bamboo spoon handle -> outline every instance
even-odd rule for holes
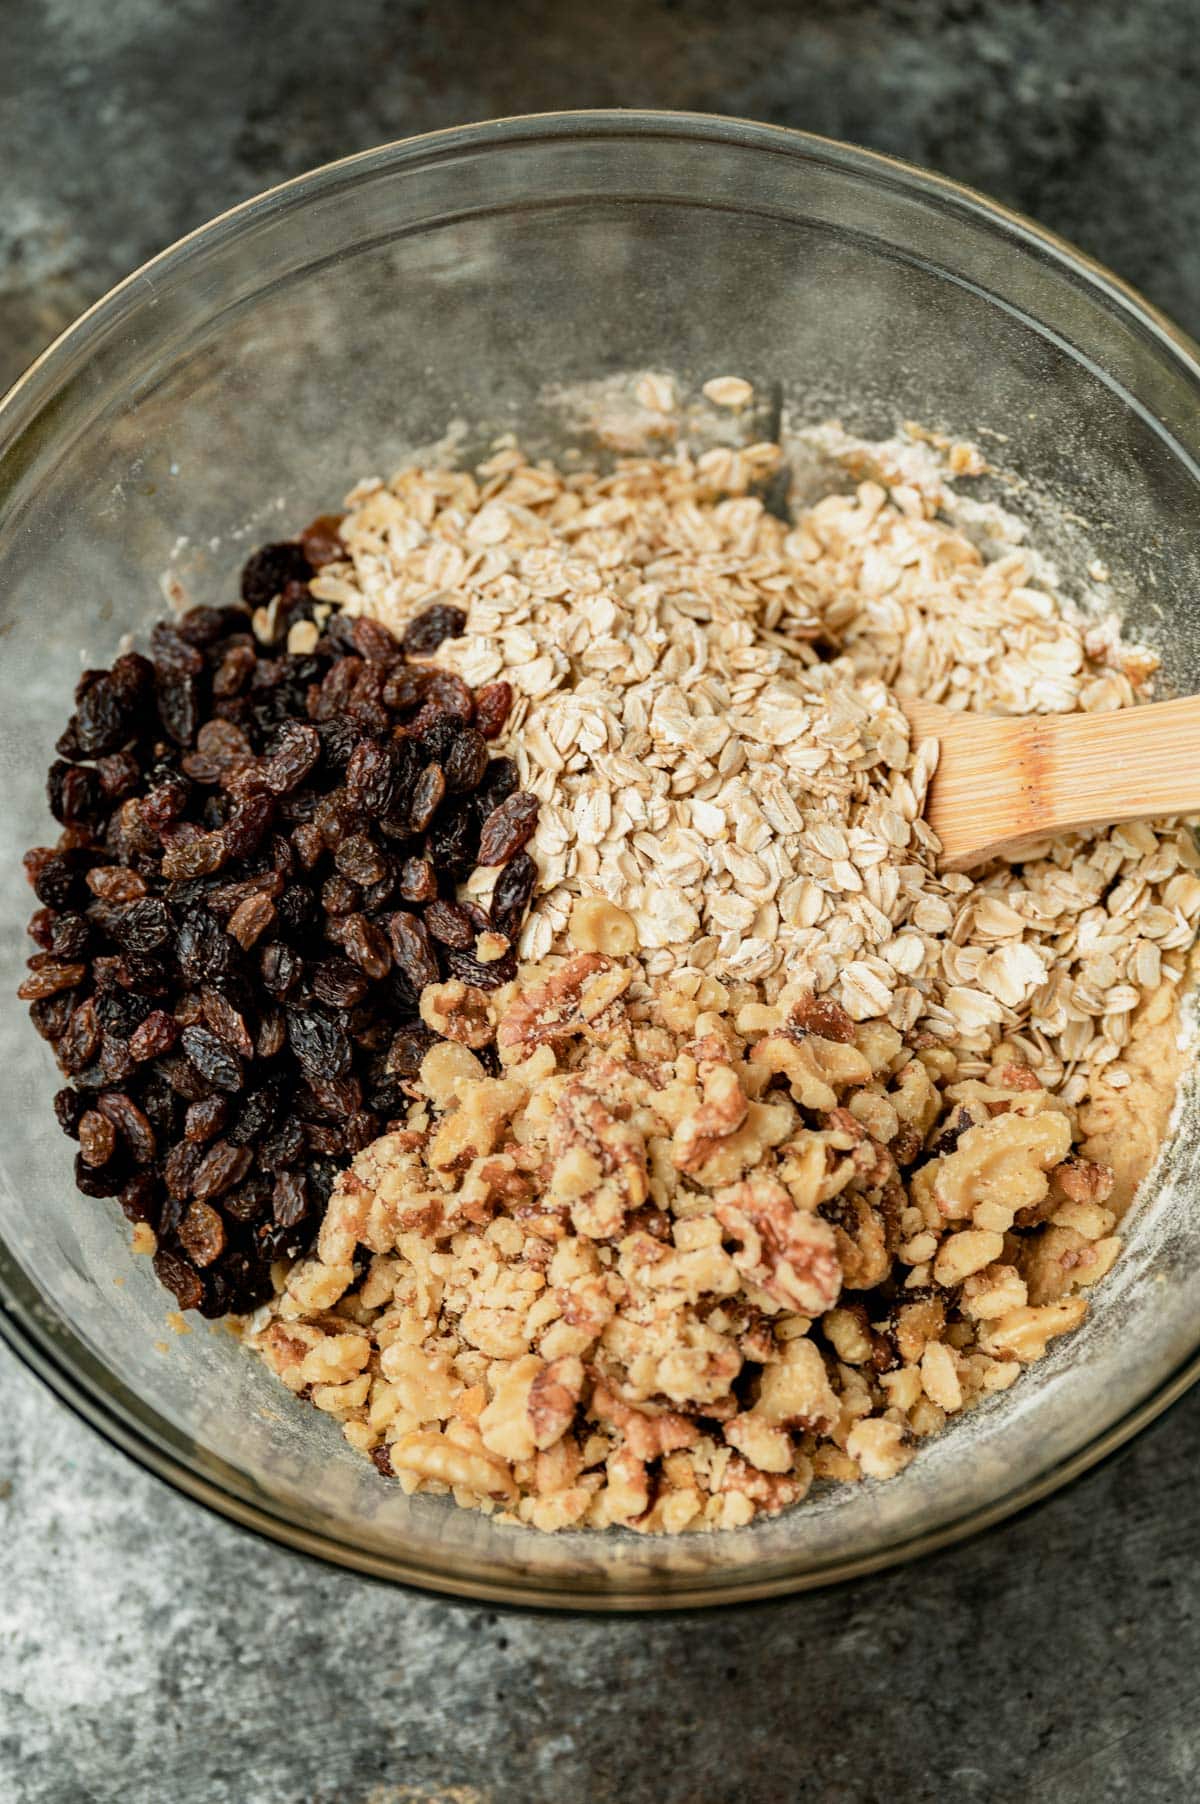
[[[943,868],[964,869],[1021,842],[1092,826],[1161,815],[1200,813],[1200,695],[1172,701],[1106,712],[1009,718],[965,715],[922,701],[903,703],[916,738],[936,737],[940,741],[939,763],[929,791],[926,818],[943,843]]]

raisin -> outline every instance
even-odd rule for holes
[[[75,740],[80,754],[85,758],[95,758],[117,752],[132,735],[134,728],[131,708],[119,685],[113,681],[109,673],[101,673],[81,697],[73,722]]]
[[[301,544],[294,541],[284,541],[269,544],[261,548],[247,561],[241,573],[240,590],[243,601],[252,608],[264,607],[291,582],[307,582],[313,573],[313,567]]]
[[[400,870],[399,889],[401,897],[406,901],[417,903],[429,902],[438,896],[437,873],[428,858],[413,857],[405,860]]]
[[[194,741],[199,725],[199,703],[196,678],[188,673],[178,674],[171,672],[160,681],[157,693],[158,716],[165,731],[180,746],[190,746]]]
[[[326,564],[344,559],[347,555],[346,548],[339,536],[339,531],[344,515],[326,514],[317,517],[300,533],[298,542],[309,564],[315,572]]]
[[[180,925],[175,948],[177,958],[185,979],[192,982],[212,981],[231,970],[238,948],[208,911],[200,907],[193,907],[186,912]]]
[[[169,1249],[160,1247],[154,1256],[153,1263],[156,1274],[163,1285],[173,1292],[181,1310],[195,1309],[201,1303],[204,1293],[200,1277],[194,1266],[185,1258]]]
[[[153,628],[151,634],[151,650],[153,663],[161,684],[164,674],[198,676],[204,668],[204,660],[199,649],[180,632],[177,625],[161,620]]]
[[[511,949],[498,959],[488,962],[479,961],[471,953],[447,947],[444,957],[450,975],[476,988],[483,990],[494,990],[513,980],[516,974],[516,952]]]
[[[386,681],[382,698],[386,706],[394,712],[402,714],[411,713],[420,706],[428,686],[430,672],[401,665],[391,670]]]
[[[322,887],[321,904],[326,914],[337,917],[348,915],[356,910],[362,898],[361,887],[340,875],[335,875],[327,879]]]
[[[97,764],[97,774],[104,800],[108,803],[118,800],[129,794],[138,784],[141,774],[137,759],[130,752],[119,752],[100,759]]]
[[[282,1122],[275,1131],[262,1140],[257,1149],[257,1157],[259,1164],[268,1170],[276,1171],[300,1162],[304,1155],[306,1143],[302,1125],[294,1119],[289,1118]]]
[[[201,1144],[183,1140],[173,1147],[163,1163],[162,1174],[169,1196],[182,1199],[190,1195],[193,1179],[204,1155]]]
[[[101,812],[104,796],[100,775],[92,769],[59,761],[51,766],[47,784],[48,799],[52,814],[60,823],[67,824],[94,821]]]
[[[478,854],[479,862],[484,865],[503,864],[524,846],[535,830],[539,811],[539,800],[533,793],[518,790],[492,810],[483,823]]]
[[[320,736],[312,725],[295,720],[288,720],[283,723],[261,768],[262,779],[274,793],[283,794],[295,789],[307,778],[319,761],[322,750]]]
[[[387,927],[395,964],[407,980],[417,997],[427,985],[438,981],[440,972],[436,956],[433,951],[428,930],[420,919],[404,911],[398,911],[390,916]]]
[[[477,691],[475,698],[475,723],[485,740],[493,740],[500,735],[511,711],[514,698],[512,686],[507,681],[498,681],[486,685]]]
[[[231,1051],[248,1060],[254,1056],[254,1043],[243,1017],[221,992],[207,985],[201,992],[201,1003],[205,1024]]]
[[[184,1029],[181,1038],[182,1047],[189,1061],[200,1076],[214,1088],[235,1094],[242,1088],[244,1076],[240,1060],[208,1029],[192,1026]]]
[[[340,875],[355,884],[366,885],[378,882],[386,873],[388,868],[383,855],[367,834],[355,833],[346,838],[339,846],[335,854],[335,864]]]
[[[342,923],[341,943],[349,959],[361,969],[374,982],[386,976],[391,966],[391,956],[387,938],[383,931],[360,913],[350,913]]]
[[[224,1140],[216,1140],[207,1150],[193,1174],[191,1192],[194,1198],[200,1201],[206,1201],[241,1183],[250,1169],[252,1154],[249,1146],[235,1146]]]
[[[392,745],[385,741],[366,739],[356,746],[346,766],[346,787],[355,806],[368,816],[379,817],[389,813],[396,799],[398,774],[396,758]]]
[[[330,958],[320,962],[312,968],[310,979],[313,992],[318,1000],[332,1008],[353,1008],[369,991],[369,980],[360,968],[346,958]]]
[[[409,621],[403,636],[403,649],[407,655],[428,656],[435,652],[446,639],[462,636],[466,629],[467,617],[464,610],[451,604],[435,603],[420,611]]]
[[[476,937],[476,929],[465,909],[457,903],[437,900],[431,902],[425,910],[422,918],[430,934],[446,946],[467,950],[473,945]]]
[[[523,850],[515,854],[499,873],[493,890],[490,913],[492,925],[511,941],[515,941],[537,881],[537,866],[528,853]]]
[[[418,1074],[422,1061],[437,1037],[422,1022],[414,1022],[401,1028],[393,1038],[386,1060],[386,1070],[388,1077],[411,1078]]]
[[[351,1064],[350,1044],[344,1032],[333,1018],[317,1009],[300,1010],[290,1007],[287,1012],[287,1028],[289,1045],[301,1068],[310,1079],[339,1078],[349,1071]]]
[[[77,962],[61,962],[44,953],[35,956],[46,961],[23,981],[17,992],[18,998],[25,1001],[37,1001],[53,996],[59,992],[73,988],[82,982],[87,973],[87,965]]]
[[[269,1060],[277,1056],[283,1049],[286,1043],[286,1024],[282,1009],[266,1004],[261,1010],[259,1024],[254,1043],[254,1055],[261,1060]]]
[[[137,1062],[153,1059],[171,1051],[178,1038],[179,1028],[173,1016],[165,1010],[152,1010],[131,1033],[128,1044],[131,1058]]]
[[[152,1173],[143,1170],[134,1173],[124,1185],[119,1194],[120,1205],[127,1219],[133,1223],[144,1222],[154,1223],[158,1218],[161,1202],[160,1187]]]
[[[53,921],[50,931],[50,944],[48,948],[60,959],[69,961],[81,959],[88,951],[92,941],[92,930],[86,918],[80,914],[68,913],[58,917]]]
[[[269,993],[278,998],[283,998],[298,985],[303,972],[303,961],[293,948],[283,942],[274,942],[263,949],[260,966],[262,983]]]
[[[218,1260],[226,1247],[226,1232],[224,1223],[216,1210],[201,1199],[191,1203],[179,1227],[179,1238],[194,1265],[202,1269]]]
[[[245,898],[235,909],[228,923],[228,931],[244,951],[248,951],[273,924],[276,914],[275,904],[268,895],[259,893]]]
[[[257,1088],[247,1099],[241,1109],[234,1127],[229,1130],[228,1138],[236,1144],[250,1144],[272,1128],[284,1108],[288,1096],[287,1085],[277,1076]]]
[[[113,936],[124,951],[135,953],[153,952],[162,947],[174,938],[174,926],[165,903],[157,898],[147,898],[129,904],[120,910],[113,923]]]
[[[45,906],[60,910],[69,908],[76,899],[81,900],[87,895],[82,881],[85,865],[78,853],[56,853],[48,849],[38,848],[39,857],[35,866],[30,865],[31,854],[26,854],[26,867],[30,874],[36,896]]]
[[[293,1228],[308,1214],[309,1204],[307,1181],[304,1173],[293,1170],[284,1170],[279,1172],[275,1180],[272,1203],[273,1218],[277,1226],[283,1228]]]
[[[78,1137],[80,1145],[80,1157],[87,1166],[94,1168],[106,1165],[113,1156],[116,1148],[116,1132],[112,1123],[94,1108],[83,1113],[78,1126]]]
[[[230,1115],[230,1104],[224,1096],[214,1095],[188,1105],[183,1133],[188,1141],[197,1144],[205,1143],[226,1126]]]
[[[342,616],[343,620],[349,620],[350,641],[355,652],[369,662],[390,666],[399,661],[402,655],[400,644],[392,634],[382,623],[367,616],[350,617]]]
[[[464,726],[457,734],[446,757],[444,768],[447,790],[454,795],[475,790],[483,779],[489,763],[488,747],[483,736],[475,727]]]
[[[54,1098],[54,1109],[57,1121],[63,1132],[72,1138],[78,1138],[81,1119],[85,1111],[84,1099],[78,1091],[70,1087],[65,1087],[57,1092]]]
[[[418,779],[412,796],[409,812],[412,829],[417,832],[422,832],[426,829],[446,794],[447,780],[443,769],[438,763],[431,763],[425,767]]]
[[[144,1112],[129,1096],[122,1092],[107,1092],[97,1099],[96,1108],[112,1125],[122,1137],[135,1162],[140,1165],[152,1165],[158,1150],[153,1127]]]

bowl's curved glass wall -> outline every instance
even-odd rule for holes
[[[384,1486],[325,1419],[299,1407],[220,1329],[173,1336],[147,1262],[131,1260],[116,1205],[80,1199],[49,1105],[53,1064],[15,1001],[31,904],[18,854],[49,833],[42,781],[76,676],[163,609],[160,575],[170,568],[193,602],[225,600],[247,548],[333,506],[357,474],[388,471],[458,421],[464,453],[509,430],[540,451],[580,439],[562,388],[647,365],[690,384],[734,372],[783,397],[793,423],[836,413],[853,430],[883,434],[908,417],[965,437],[988,428],[1007,468],[1026,479],[1065,573],[1102,554],[1134,628],[1160,646],[1173,684],[1200,687],[1196,510],[1200,383],[1186,346],[1070,254],[950,187],[870,156],[765,128],[664,116],[580,115],[476,128],[375,152],[293,184],[206,228],[109,298],[37,366],[0,413],[0,760],[5,799],[0,877],[0,1019],[8,1085],[0,1160],[0,1275],[10,1327],[79,1404],[179,1480],[327,1553],[422,1582],[566,1602],[695,1600],[804,1583],[973,1519],[1043,1480],[1172,1379],[1196,1350],[1200,1231],[1188,1218],[1197,1136],[1186,1124],[1158,1190],[1138,1215],[1131,1250],[1098,1297],[1093,1321],[1022,1385],[956,1426],[891,1485],[834,1492],[771,1524],[676,1544],[625,1537],[534,1537]]]

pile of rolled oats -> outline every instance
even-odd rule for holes
[[[767,996],[801,977],[860,1021],[884,1017],[903,1032],[918,1028],[985,1062],[1000,1038],[1012,1038],[1041,1081],[1080,1102],[1100,1069],[1120,1088],[1132,1013],[1145,993],[1182,977],[1200,918],[1200,860],[1189,828],[1142,823],[1041,845],[1016,868],[1003,860],[971,876],[936,873],[936,845],[919,818],[936,748],[910,760],[906,724],[894,697],[910,694],[983,713],[1094,710],[1132,704],[1156,667],[1153,655],[1122,643],[1113,620],[1088,621],[1037,576],[1038,559],[1018,545],[991,561],[944,514],[949,491],[931,447],[871,448],[873,475],[851,494],[830,494],[786,525],[746,490],[779,465],[778,445],[623,460],[611,474],[566,474],[505,448],[477,472],[412,469],[355,490],[341,530],[350,558],[319,573],[313,594],[401,629],[416,610],[445,595],[467,610],[466,632],[438,653],[473,686],[504,676],[518,690],[507,746],[542,805],[533,844],[543,892],[520,941],[526,958],[562,947],[572,897],[601,894],[631,912],[652,975],[687,965],[725,981],[758,981]],[[826,440],[847,466],[863,468],[868,449],[834,434]],[[486,902],[486,871],[465,892]]]
[[[1200,855],[1185,822],[1139,823],[1047,842],[967,876],[937,871],[938,844],[920,816],[938,748],[912,744],[898,698],[912,695],[979,712],[1104,710],[1144,697],[1156,660],[1122,641],[1114,620],[1074,609],[1004,514],[958,498],[947,477],[981,472],[978,453],[919,435],[874,447],[827,427],[806,436],[848,478],[785,523],[753,491],[780,468],[777,444],[625,458],[608,474],[529,463],[507,444],[476,472],[416,468],[354,490],[339,531],[346,553],[312,580],[318,602],[377,617],[395,631],[434,601],[464,609],[465,628],[438,656],[474,687],[502,678],[517,692],[503,745],[541,805],[532,852],[540,878],[515,981],[489,994],[458,981],[427,988],[421,1016],[444,1040],[426,1057],[407,1118],[359,1155],[337,1186],[313,1257],[278,1275],[279,1296],[253,1320],[250,1339],[285,1383],[342,1422],[347,1438],[408,1490],[433,1490],[542,1529],[619,1524],[658,1532],[737,1525],[802,1498],[814,1478],[888,1477],[951,1415],[1007,1385],[1087,1312],[1087,1291],[1117,1256],[1116,1225],[1161,1142],[1184,1058],[1178,1007],[1200,918]],[[638,392],[668,423],[674,397],[658,377]],[[708,400],[737,413],[750,393],[731,377]],[[487,906],[487,871],[469,879],[462,900]]]
[[[610,903],[577,903],[570,931],[578,949],[499,992],[489,1007],[503,1069],[491,1077],[465,1042],[479,1040],[478,1017],[456,993],[433,1004],[452,1039],[427,1054],[408,1123],[366,1148],[337,1184],[314,1257],[294,1267],[254,1341],[279,1377],[343,1423],[346,1436],[408,1490],[452,1490],[459,1504],[498,1510],[541,1529],[618,1524],[652,1532],[736,1526],[802,1499],[814,1477],[892,1476],[910,1460],[916,1443],[976,1399],[1005,1388],[1088,1308],[1084,1293],[1117,1254],[1111,1170],[1077,1154],[1074,1115],[1003,1045],[981,1077],[963,1078],[946,1046],[913,1046],[886,1020],[855,1024],[835,1001],[785,987],[773,1005],[694,972],[654,979],[632,955],[634,923]]]

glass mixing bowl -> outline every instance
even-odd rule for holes
[[[1200,1231],[1190,1206],[1198,1165],[1197,1113],[1190,1105],[1089,1322],[1014,1388],[956,1423],[893,1482],[830,1490],[783,1517],[728,1534],[667,1540],[503,1529],[442,1499],[406,1499],[345,1444],[333,1423],[297,1403],[221,1329],[165,1334],[169,1299],[129,1248],[116,1205],[81,1199],[50,1106],[53,1063],[16,1002],[31,903],[18,856],[48,834],[43,778],[76,675],[163,610],[159,576],[171,566],[195,602],[227,599],[247,548],[331,507],[359,473],[388,470],[462,419],[464,451],[507,429],[538,450],[560,450],[577,436],[558,388],[650,365],[689,385],[733,372],[784,398],[793,421],[837,413],[851,430],[884,435],[905,418],[985,441],[1016,477],[1067,581],[1100,554],[1135,631],[1158,645],[1173,686],[1200,687],[1197,533],[1200,369],[1192,346],[1120,283],[1047,234],[952,184],[878,156],[783,130],[703,117],[601,112],[498,122],[399,143],[320,170],[234,210],[165,253],[105,298],[39,360],[0,408],[0,764],[4,785],[0,1015],[8,1080],[0,1152],[0,1323],[7,1339],[63,1400],[149,1468],[226,1515],[292,1545],[373,1574],[475,1597],[583,1608],[675,1606],[761,1597],[866,1571],[965,1534],[1046,1493],[1134,1432],[1198,1376]]]

